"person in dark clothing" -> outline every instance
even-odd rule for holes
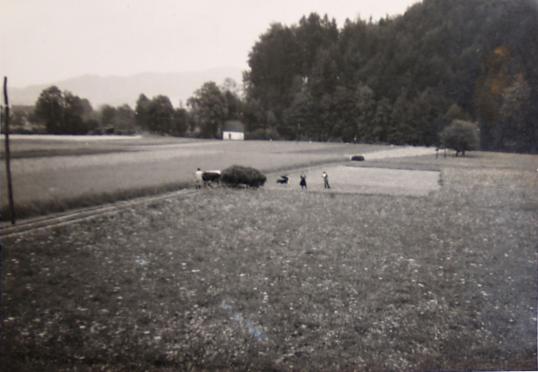
[[[300,185],[302,190],[306,190],[307,188],[306,177],[304,174],[300,176]]]

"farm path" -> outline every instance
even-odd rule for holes
[[[365,157],[366,160],[378,160],[394,158],[413,157],[417,156],[430,155],[435,155],[436,152],[434,147],[395,147],[390,149],[384,150],[375,151],[371,153],[368,153]]]
[[[22,235],[39,230],[59,227],[93,219],[100,216],[115,214],[126,208],[134,207],[155,202],[161,200],[171,198],[184,198],[196,193],[191,189],[184,189],[159,195],[154,195],[109,203],[92,207],[81,208],[65,212],[57,213],[50,215],[29,218],[18,221],[16,225],[11,225],[7,222],[0,223],[0,237],[4,239]]]

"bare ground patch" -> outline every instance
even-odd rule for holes
[[[299,181],[301,173],[307,177],[308,191],[315,191],[328,193],[377,194],[423,196],[439,189],[439,171],[408,170],[381,168],[367,168],[342,165],[329,166],[307,169],[303,171],[296,171],[286,174],[290,177],[287,185],[277,184],[278,174],[268,178],[267,188],[275,190],[290,191],[300,191]],[[330,189],[325,189],[321,175],[324,170],[328,173]]]

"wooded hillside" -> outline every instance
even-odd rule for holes
[[[382,142],[433,145],[438,143],[440,131],[455,119],[471,120],[480,123],[481,149],[532,152],[538,152],[538,3],[533,0],[425,0],[408,9],[404,15],[375,22],[363,20],[346,21],[341,29],[327,16],[312,14],[303,17],[294,25],[272,24],[252,48],[249,57],[250,70],[245,73],[246,103],[245,121],[249,126],[249,131],[259,135],[318,140],[342,139],[347,141]]]

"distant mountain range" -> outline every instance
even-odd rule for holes
[[[150,98],[160,94],[168,96],[171,100],[174,106],[178,106],[180,99],[184,104],[194,91],[201,87],[204,82],[213,81],[220,85],[227,78],[233,79],[240,85],[242,81],[242,69],[234,67],[224,67],[199,71],[172,73],[143,73],[127,76],[111,76],[85,75],[47,84],[33,85],[22,88],[10,88],[10,101],[16,105],[34,105],[43,89],[55,84],[62,90],[67,90],[83,98],[89,99],[94,109],[103,104],[109,104],[115,106],[127,103],[133,107],[139,95],[143,93]]]

